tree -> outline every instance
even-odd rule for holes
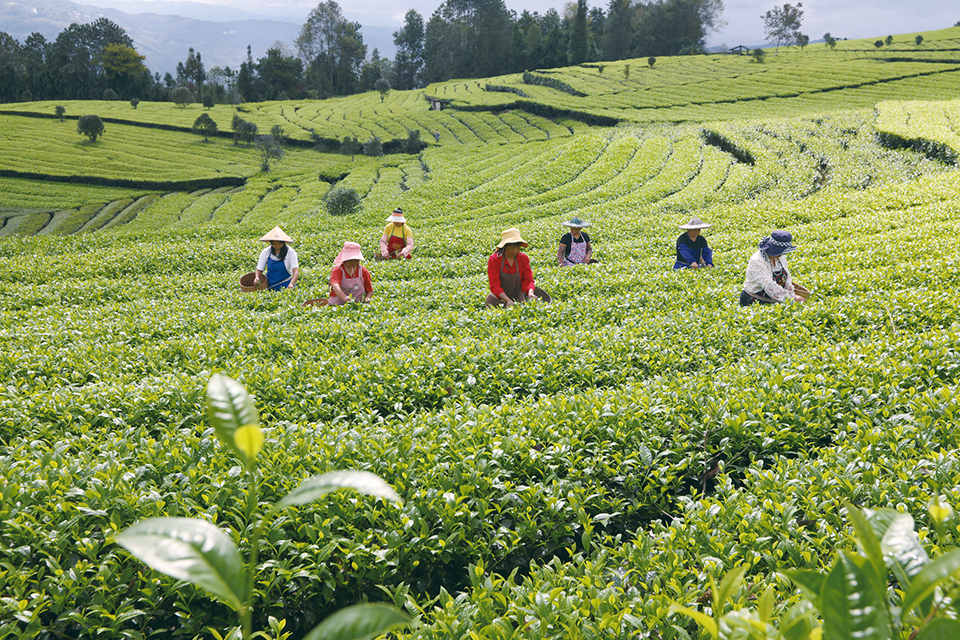
[[[917,46],[921,45],[924,39],[923,36],[918,34],[915,39],[915,42]]]
[[[180,84],[183,84],[199,95],[203,94],[203,84],[206,78],[206,72],[201,58],[201,54],[190,47],[188,50],[188,56],[185,63],[178,63],[177,68],[177,78]]]
[[[754,62],[760,64],[764,62],[766,55],[766,51],[760,47],[756,47],[751,52]]]
[[[172,99],[176,105],[182,108],[194,101],[192,92],[186,87],[181,86],[175,89],[172,94]]]
[[[884,46],[884,41],[879,39],[874,42],[874,46],[878,49]]]
[[[624,74],[625,80],[629,80],[630,76],[630,64],[628,63],[624,65]]]
[[[208,94],[203,96],[202,100],[202,104],[205,108],[210,109],[215,106],[215,102],[214,97]]]
[[[656,57],[650,56],[647,60],[649,68],[653,67],[656,61]]]
[[[301,97],[303,93],[304,68],[303,63],[300,59],[290,56],[284,56],[282,52],[278,47],[268,49],[266,57],[259,60],[257,66],[261,82],[263,83],[267,99],[289,99],[289,97]],[[280,98],[284,94],[288,98]]]
[[[408,135],[403,144],[403,149],[406,154],[416,154],[420,152],[425,145],[420,140],[420,130],[408,130]]]
[[[825,46],[829,47],[831,50],[835,49],[837,41],[829,32],[825,33],[823,38],[825,42]]]
[[[300,59],[306,67],[308,81],[324,94],[343,95],[353,92],[357,83],[360,67],[366,55],[366,47],[363,43],[359,23],[346,21],[339,6],[334,0],[321,3],[311,11],[296,41],[296,46]]]
[[[217,124],[207,112],[203,112],[200,116],[198,116],[193,125],[193,130],[198,133],[202,134],[204,137],[204,142],[208,142],[208,136],[215,133],[218,128]]]
[[[389,95],[391,89],[390,82],[386,78],[380,77],[374,84],[374,89],[380,94],[381,102],[384,102],[385,98]]]
[[[258,132],[258,128],[256,124],[243,120],[241,120],[237,128],[236,136],[239,140],[248,144],[252,143],[257,136]]]
[[[133,41],[122,28],[105,18],[100,18],[92,23],[83,25],[74,23],[62,31],[48,50],[47,64],[51,72],[50,80],[60,97],[75,99],[91,99],[99,97],[108,85],[107,73],[102,64],[105,48],[112,43],[133,49]]]
[[[605,60],[620,60],[628,58],[633,48],[636,35],[636,22],[637,10],[630,0],[611,0],[609,5],[606,26],[602,48]]]
[[[588,49],[587,16],[587,9],[586,0],[577,0],[576,11],[573,21],[568,52],[570,65],[577,65],[587,61]]]
[[[788,4],[768,10],[762,17],[764,24],[764,30],[767,42],[776,43],[777,53],[781,44],[797,40],[803,15],[802,2],[795,6]]]
[[[261,167],[262,171],[266,172],[270,170],[270,160],[274,159],[278,160],[282,158],[285,152],[277,139],[272,135],[263,135],[256,138],[256,148],[260,151],[261,159]]]
[[[98,115],[84,115],[79,118],[77,126],[77,132],[88,137],[91,142],[96,142],[97,138],[104,134],[105,128],[103,121]]]
[[[405,15],[403,28],[393,33],[393,39],[396,49],[394,68],[394,81],[398,89],[412,89],[421,87],[421,77],[424,61],[424,24],[423,17],[415,10],[411,9]]]
[[[63,121],[65,114],[65,107],[61,105],[57,105],[55,108],[55,113],[58,120]]]
[[[361,145],[356,137],[345,136],[340,146],[340,153],[344,155],[350,155],[352,161],[355,155],[361,151]]]
[[[282,144],[286,137],[282,125],[276,124],[271,127],[270,135],[274,137],[278,144]]]
[[[892,35],[888,35],[885,39],[885,43],[888,47],[892,45],[893,41],[893,37]]]
[[[802,34],[798,34],[797,37],[796,43],[802,50],[808,45],[809,41],[809,36]]]
[[[137,81],[148,70],[142,63],[145,58],[132,47],[121,44],[107,43],[104,47],[99,59],[104,70],[112,90],[116,89],[120,94],[129,95]]]
[[[135,109],[136,109],[141,100],[135,97],[130,100],[130,105]]]
[[[374,157],[378,157],[383,155],[382,141],[376,136],[372,136],[370,140],[363,144],[363,153],[368,156]]]

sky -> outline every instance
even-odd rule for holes
[[[960,21],[960,4],[955,0],[804,0],[801,31],[815,41],[828,32],[835,38],[882,38],[889,35],[935,30],[950,27]],[[727,24],[721,31],[708,34],[707,43],[711,47],[725,44],[729,48],[739,45],[754,46],[764,43],[762,14],[782,4],[784,0],[725,0],[722,17]],[[400,27],[407,11],[414,8],[427,20],[442,0],[337,0],[346,18],[366,26]],[[301,23],[309,12],[321,0],[192,0],[198,2],[240,9],[248,12]],[[525,9],[542,13],[551,8],[561,11],[566,0],[505,0],[507,7],[519,13]],[[590,7],[608,8],[609,0],[587,0]],[[121,9],[121,1],[112,4]]]

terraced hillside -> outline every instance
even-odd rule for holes
[[[54,103],[4,105],[0,117],[0,259],[0,479],[0,637],[216,637],[237,624],[231,611],[199,589],[147,569],[111,541],[114,534],[147,517],[176,514],[214,522],[248,553],[254,526],[261,526],[254,628],[268,630],[271,615],[297,638],[336,608],[364,599],[391,600],[419,619],[409,638],[687,638],[700,629],[670,609],[676,603],[704,610],[720,577],[737,566],[747,569],[747,586],[732,594],[734,605],[749,607],[772,585],[771,619],[788,619],[801,595],[782,573],[792,567],[824,571],[836,550],[854,546],[845,504],[898,508],[915,516],[926,549],[934,556],[960,539],[958,520],[932,522],[929,500],[960,501],[957,461],[960,249],[950,239],[960,232],[959,103],[954,28],[875,54],[856,42],[771,56],[762,66],[734,56],[687,58],[623,63],[531,73],[560,79],[585,97],[507,77],[332,101],[215,107],[210,113],[223,129],[234,113],[292,136],[284,158],[263,173],[256,149],[221,136],[207,143],[188,131],[202,107],[98,102],[65,104],[68,117],[95,112],[108,119],[105,137],[91,144],[52,116]],[[372,304],[331,309],[300,306],[304,300],[327,296],[329,266],[344,240],[360,241],[368,257],[395,206],[403,206],[416,235],[415,260],[369,264],[376,290]],[[264,428],[260,503],[250,505],[248,477],[231,451],[218,443],[204,413],[204,388],[214,371],[237,378],[254,396]],[[772,228],[790,229],[800,247],[789,267],[814,293],[808,304],[742,309],[736,303],[748,257]],[[507,226],[521,229],[537,281],[555,300],[502,310],[485,310],[487,256]],[[374,471],[404,499],[400,506],[346,494],[268,516],[267,506],[313,473],[346,468]],[[254,266],[259,236],[278,223],[295,238],[304,275],[295,290],[273,295],[240,293],[236,281]],[[700,273],[671,271],[678,225],[695,214],[709,221],[717,267]],[[326,138],[403,139],[415,128],[428,145],[418,153],[353,158],[323,151]],[[575,215],[587,219],[599,264],[574,269],[555,266],[561,223]],[[330,217],[321,200],[334,187],[354,187],[363,198],[359,214]],[[453,100],[443,111],[428,111],[424,94]],[[903,624],[917,630],[927,621],[907,611]],[[527,93],[481,90],[488,84]]]

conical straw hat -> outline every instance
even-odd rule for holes
[[[293,239],[284,232],[279,226],[276,226],[259,240],[265,242],[279,241],[287,243],[292,243]]]

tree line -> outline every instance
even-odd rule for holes
[[[722,28],[723,0],[610,0],[608,8],[588,7],[586,0],[567,2],[562,14],[553,8],[543,13],[509,11],[503,0],[444,0],[427,21],[417,10],[408,10],[402,27],[393,34],[397,50],[394,60],[382,57],[376,48],[369,55],[357,22],[347,20],[335,0],[327,0],[313,8],[289,52],[279,43],[255,61],[249,46],[239,69],[205,67],[200,53],[191,48],[185,61],[178,64],[176,74],[150,73],[125,30],[104,17],[85,25],[72,24],[51,42],[35,32],[22,43],[0,31],[0,102],[61,99],[172,100],[178,89],[187,88],[195,100],[235,103],[283,99],[323,98],[376,90],[383,96],[390,88],[411,89],[454,78],[486,77],[537,69],[640,57],[704,53],[707,33]]]

